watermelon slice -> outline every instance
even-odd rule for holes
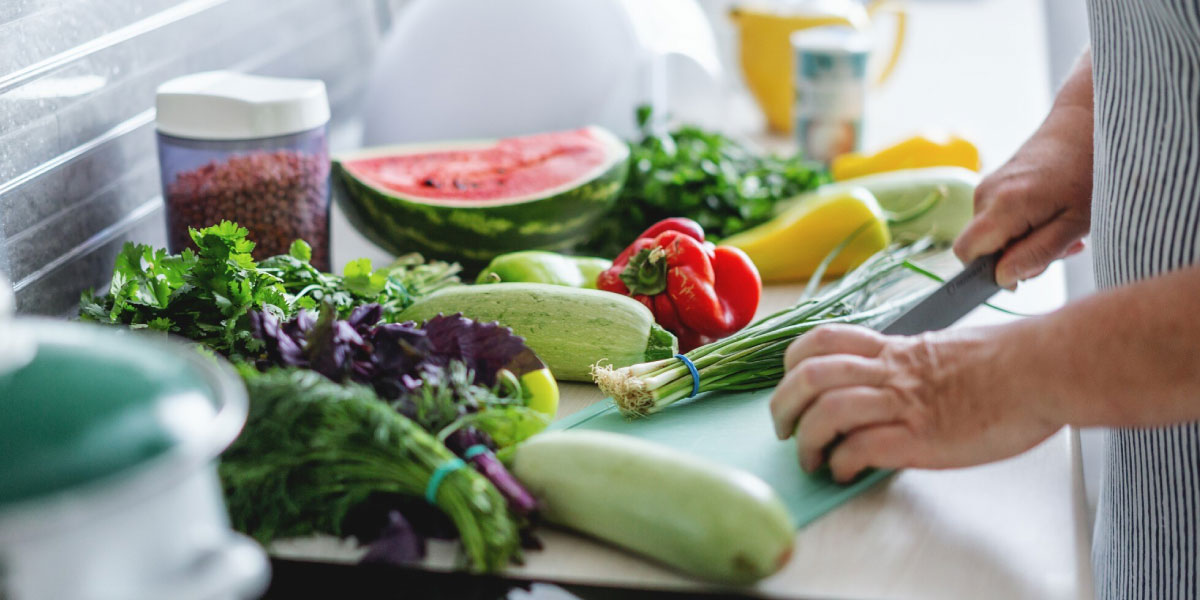
[[[428,257],[462,262],[467,268],[480,267],[496,255],[519,250],[536,249],[566,252],[589,238],[597,221],[610,209],[624,183],[628,168],[628,146],[608,131],[597,127],[493,140],[373,148],[334,158],[333,175],[338,202],[352,223],[364,235],[388,251],[398,254],[416,251]]]

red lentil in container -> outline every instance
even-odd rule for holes
[[[255,259],[286,253],[293,240],[302,238],[313,247],[312,265],[329,271],[329,163],[326,134],[329,112],[323,83],[316,80],[277,79],[221,71],[184,76],[161,85],[158,91],[158,144],[168,229],[168,245],[174,253],[192,245],[187,228],[201,228],[227,219],[247,228],[256,244]]]
[[[288,150],[234,156],[222,163],[212,162],[193,170],[181,172],[166,187],[167,215],[170,245],[173,251],[192,245],[187,227],[204,227],[225,219],[234,221],[247,228],[256,244],[255,259],[286,253],[293,239],[302,238],[313,247],[312,263],[319,269],[329,270],[328,182],[329,164],[327,155],[310,155]]]

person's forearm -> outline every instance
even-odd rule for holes
[[[954,252],[965,263],[984,255],[1004,250],[995,270],[999,285],[1012,289],[1019,281],[1036,276],[1054,260],[1083,250],[1082,239],[1089,230],[1093,175],[1093,141],[1092,82],[1090,53],[1084,53],[1056,98],[1054,106],[1039,128],[1005,164],[982,180],[975,190],[973,219],[955,241]]]
[[[1200,320],[1196,313],[1200,296],[1200,266],[1195,266],[1085,298],[1049,315],[1025,320],[1002,328],[997,338],[999,377],[1012,377],[1021,393],[1029,394],[1038,410],[1044,410],[1048,421],[1079,426],[1157,426],[1200,420]]]
[[[1081,149],[1089,155],[1092,151],[1094,120],[1093,112],[1094,108],[1091,53],[1089,48],[1078,60],[1055,98],[1053,105],[1045,120],[1028,143],[1044,143],[1048,138],[1076,149]]]
[[[1079,58],[1057,95],[1049,113],[1043,123],[1027,143],[1041,144],[1051,140],[1059,144],[1065,144],[1074,149],[1081,149],[1089,155],[1092,151],[1094,120],[1093,112],[1094,108],[1091,53],[1089,49]]]
[[[1089,47],[1083,53],[1075,64],[1055,99],[1053,110],[1063,108],[1084,110],[1090,115],[1093,110],[1093,82],[1091,52]]]

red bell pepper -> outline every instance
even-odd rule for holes
[[[614,260],[612,267],[600,274],[597,283],[599,289],[631,296],[649,308],[660,325],[678,337],[683,352],[741,330],[753,319],[761,297],[761,280],[756,268],[747,255],[739,249],[705,242],[702,228],[694,221],[684,218],[670,218],[651,226]]]

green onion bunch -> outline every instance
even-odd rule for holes
[[[688,352],[685,356],[695,365],[699,374],[699,392],[722,390],[752,390],[774,386],[783,376],[785,350],[796,337],[818,326],[835,323],[859,324],[876,328],[884,326],[927,295],[935,286],[925,270],[909,260],[929,249],[928,239],[910,244],[892,247],[880,252],[820,292],[816,289],[824,269],[832,259],[832,254],[813,277],[804,296],[797,304],[762,319],[730,336]],[[604,393],[611,396],[622,413],[628,416],[647,416],[693,394],[693,375],[686,364],[677,357],[615,369],[610,366],[593,365],[593,379]],[[910,277],[914,270],[920,277]]]

